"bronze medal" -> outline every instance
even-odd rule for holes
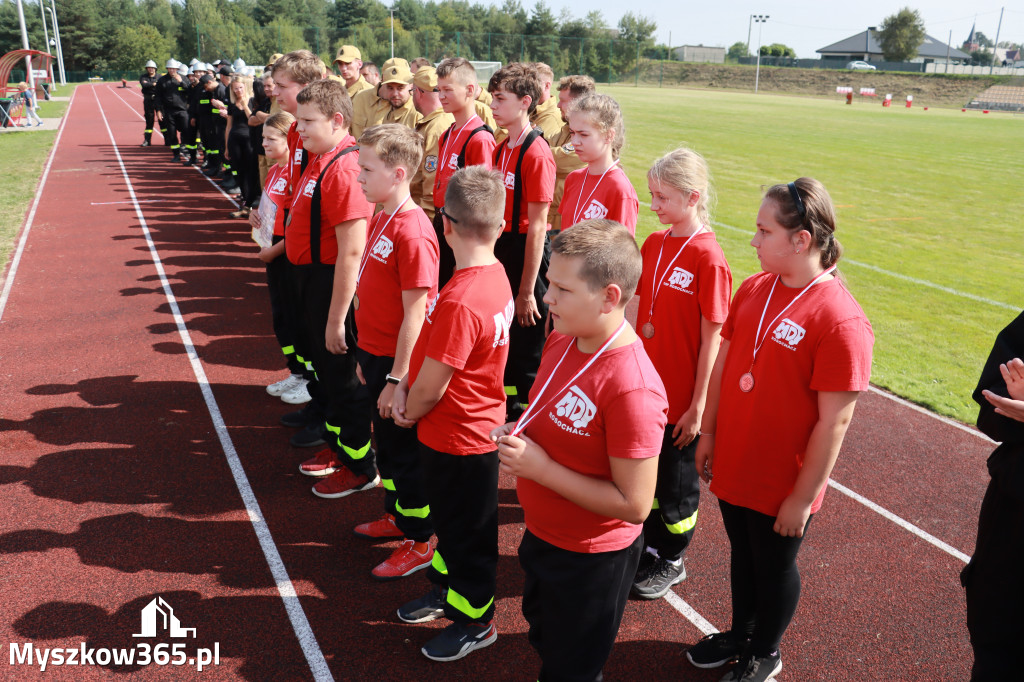
[[[359,298],[358,295],[354,295],[353,300],[353,309],[355,310],[359,310],[360,304]]]
[[[641,330],[642,334],[645,338],[650,339],[654,336],[655,330],[654,325],[650,322],[648,322],[643,325]]]
[[[739,383],[740,390],[745,393],[749,392],[753,389],[755,381],[752,373],[748,372],[741,376]]]

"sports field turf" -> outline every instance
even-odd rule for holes
[[[872,383],[936,411],[972,423],[977,410],[970,396],[995,334],[1024,307],[1024,243],[1020,178],[1024,176],[1024,116],[903,107],[901,102],[886,110],[875,98],[849,106],[834,100],[724,92],[617,87],[608,90],[625,109],[627,136],[623,163],[643,202],[649,202],[645,172],[652,160],[681,144],[701,152],[709,162],[718,199],[713,216],[718,236],[733,269],[736,285],[760,268],[749,242],[763,186],[811,175],[826,184],[838,209],[837,235],[846,250],[840,268],[873,325],[876,337]],[[638,239],[661,227],[656,218],[642,202]]]

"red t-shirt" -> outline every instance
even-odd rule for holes
[[[356,150],[345,154],[331,165],[321,182],[321,233],[320,238],[321,262],[325,264],[335,264],[337,255],[337,242],[333,227],[348,220],[369,218],[373,212],[373,205],[367,202],[356,180],[360,170],[358,164],[359,152]],[[305,171],[295,183],[286,232],[286,253],[290,263],[299,265],[311,263],[310,236],[310,215],[313,192],[321,172],[334,156],[342,150],[355,144],[354,138],[347,136],[333,149],[325,155],[311,155]]]
[[[737,292],[721,335],[730,342],[722,376],[712,475],[711,491],[721,499],[775,517],[783,500],[792,492],[812,430],[818,419],[817,392],[865,391],[869,383],[874,336],[863,310],[838,278],[817,283],[775,322],[771,322],[801,291],[778,283],[764,317],[761,333],[765,337],[752,372],[756,384],[748,394],[739,390],[740,377],[750,370],[758,323],[776,275],[762,272],[746,279]],[[811,513],[819,510],[827,484],[813,502]]]
[[[426,319],[411,356],[409,382],[413,385],[426,356],[454,368],[455,372],[441,400],[418,423],[418,438],[425,445],[435,450],[454,455],[471,455],[492,452],[497,448],[489,437],[490,431],[504,423],[506,408],[503,377],[508,353],[509,328],[514,314],[514,300],[503,266],[499,262],[489,265],[456,270],[452,278],[435,299],[428,304]]]
[[[565,180],[563,196],[558,210],[561,217],[561,229],[566,229],[584,220],[605,218],[619,222],[628,228],[631,234],[635,236],[639,207],[639,201],[635,190],[622,168],[619,166],[612,169],[598,182],[600,175],[589,174],[586,168],[576,170],[570,173]]]
[[[522,185],[519,224],[519,232],[526,233],[529,225],[528,204],[535,202],[549,203],[553,199],[556,177],[556,165],[550,148],[543,138],[538,138],[532,142],[523,159],[520,181]],[[495,168],[501,171],[506,190],[505,221],[504,233],[512,231],[513,203],[515,183],[515,170],[524,145],[519,145],[510,150],[507,141],[495,149]]]
[[[303,148],[302,141],[298,134],[295,121],[290,126],[287,136],[287,142],[289,149],[289,164],[290,184],[295,187],[302,172],[301,167],[301,163],[303,155]]]
[[[581,474],[603,480],[612,480],[610,458],[642,459],[659,456],[666,424],[667,401],[663,384],[639,341],[607,351],[583,374],[566,387],[567,382],[593,357],[577,350],[575,338],[553,332],[548,338],[529,400],[538,411],[523,433],[539,444],[553,460]],[[588,511],[551,490],[531,480],[518,478],[517,490],[528,530],[542,540],[569,551],[591,553],[619,550],[629,546],[642,531],[642,526]],[[543,396],[539,392],[553,372],[553,376]],[[561,365],[555,368],[568,347],[569,351]]]
[[[439,141],[438,159],[433,191],[433,201],[435,208],[445,205],[445,194],[450,178],[458,169],[458,157],[465,147],[465,167],[475,166],[492,167],[495,140],[493,135],[483,131],[469,137],[472,131],[480,127],[484,122],[475,114],[463,127],[453,123],[443,137],[443,142]]]
[[[273,236],[284,236],[284,219],[286,210],[290,204],[291,192],[289,181],[289,165],[284,166],[276,163],[269,169],[264,189],[263,196],[269,199],[276,207]]]
[[[636,327],[640,331],[649,320],[656,329],[651,339],[642,338],[645,349],[665,384],[669,401],[668,421],[674,424],[691,405],[701,343],[701,317],[713,323],[724,323],[727,317],[732,290],[732,276],[724,255],[713,233],[705,231],[695,236],[673,263],[673,258],[686,241],[684,237],[665,237],[671,230],[667,229],[651,234],[642,245],[643,269],[637,292],[639,302]],[[652,318],[648,316],[654,287],[661,282]],[[662,260],[655,271],[660,251]]]
[[[369,221],[366,246],[360,265],[361,272],[356,291],[360,304],[355,313],[359,348],[376,356],[394,357],[400,328],[404,318],[402,291],[428,287],[428,300],[433,300],[437,292],[439,251],[437,239],[431,222],[421,208],[416,207],[411,210],[397,213],[388,224],[388,214],[381,210]]]

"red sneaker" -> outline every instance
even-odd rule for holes
[[[416,550],[417,543],[412,540],[406,540],[393,552],[391,556],[372,570],[373,577],[381,581],[387,581],[396,580],[423,569],[430,565],[434,551],[433,546],[427,542],[424,554]]]
[[[299,470],[303,474],[316,477],[327,476],[336,472],[340,467],[332,450],[328,448],[325,448],[320,451],[312,458],[300,464]]]
[[[340,498],[356,492],[367,490],[377,485],[380,481],[380,477],[375,472],[373,480],[366,476],[353,474],[347,467],[339,466],[337,470],[313,486],[312,492],[319,497],[330,499]]]
[[[354,532],[357,536],[374,539],[381,538],[394,538],[403,537],[402,531],[398,529],[393,516],[389,514],[385,514],[381,519],[361,524],[355,527]]]

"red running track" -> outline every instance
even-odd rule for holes
[[[263,390],[284,371],[272,336],[263,273],[245,223],[226,217],[233,205],[198,172],[170,163],[162,147],[142,148],[138,94],[106,85],[80,86],[71,103],[27,238],[0,322],[0,453],[0,597],[0,676],[4,679],[191,679],[201,676],[188,666],[116,665],[34,667],[10,661],[10,647],[115,649],[184,640],[187,657],[218,644],[221,663],[202,672],[202,679],[534,680],[539,662],[528,645],[519,606],[522,580],[515,553],[523,524],[511,479],[501,480],[498,643],[453,664],[436,664],[420,656],[419,647],[441,623],[413,627],[396,621],[394,608],[426,590],[422,575],[380,585],[368,572],[391,548],[354,538],[351,527],[380,513],[382,493],[378,490],[331,502],[314,497],[296,467],[310,452],[291,449],[277,419],[287,408]],[[958,573],[973,544],[990,443],[973,433],[871,391],[863,395],[833,479],[950,547],[942,549],[834,488],[814,522],[800,558],[805,588],[798,613],[782,645],[785,680],[965,680],[971,661]],[[708,628],[729,625],[728,547],[714,500],[705,495],[696,537],[687,560],[689,577],[668,601],[630,602],[605,676],[610,680],[717,680],[723,671],[699,671],[685,662],[684,651]],[[195,639],[140,639],[141,609],[161,596],[184,627],[196,628]],[[154,254],[168,281],[163,287]]]

